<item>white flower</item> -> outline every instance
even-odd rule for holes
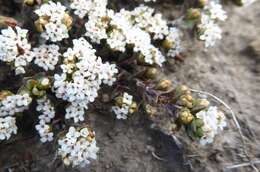
[[[60,41],[65,38],[67,38],[69,37],[68,33],[68,29],[63,20],[66,14],[66,7],[60,4],[62,3],[59,2],[55,3],[51,1],[48,2],[50,3],[44,4],[38,9],[34,11],[39,17],[43,17],[45,19],[47,18],[46,22],[47,22],[44,26],[45,30],[42,34],[42,37],[47,40],[50,40],[54,42]]]
[[[43,78],[40,84],[43,86],[47,86],[51,83],[50,82],[49,78],[45,77],[47,78]]]
[[[73,12],[81,18],[84,18],[87,14],[92,15],[100,15],[104,14],[106,10],[107,0],[72,0],[72,3],[70,5],[71,8],[75,10],[75,12]]]
[[[35,128],[40,134],[44,133],[44,132],[49,130],[49,126],[45,124],[47,123],[43,120],[40,120],[39,124],[36,125]]]
[[[212,1],[207,5],[204,7],[206,8],[204,9],[209,10],[211,19],[217,19],[223,21],[225,21],[227,18],[226,12],[222,9],[222,5],[213,1]]]
[[[124,52],[125,50],[126,42],[126,38],[124,34],[118,30],[116,30],[114,29],[109,35],[109,37],[107,39],[107,43],[113,51],[114,50],[118,50],[116,51]]]
[[[53,135],[55,135],[51,132],[46,132],[48,133],[44,133],[43,136],[42,134],[40,139],[42,143],[49,142],[51,142],[53,139]]]
[[[127,119],[127,116],[129,112],[129,109],[133,102],[133,96],[128,94],[129,93],[124,92],[123,95],[122,100],[122,104],[119,108],[119,106],[112,106],[112,111],[116,114],[116,118],[119,119]]]
[[[133,10],[133,14],[135,17],[136,26],[137,26],[146,31],[149,33],[154,34],[153,39],[163,39],[164,36],[168,34],[168,30],[167,21],[162,18],[162,14],[158,13],[155,14],[153,9],[147,6],[141,5],[138,7],[137,7]]]
[[[100,17],[90,17],[88,21],[85,25],[86,31],[85,36],[89,37],[90,38],[92,42],[97,43],[99,44],[102,39],[107,39],[108,35],[107,37],[106,28],[108,27],[107,22],[103,21],[102,20]]]
[[[163,39],[167,35],[169,30],[167,24],[166,20],[162,20],[162,15],[158,13],[154,15],[154,11],[152,8],[145,6],[139,6],[132,11],[128,11],[124,9],[120,10],[119,12],[115,12],[111,10],[106,10],[106,12],[103,16],[101,15],[90,15],[88,21],[85,25],[86,31],[85,35],[90,38],[92,42],[100,44],[100,40],[105,40],[111,49],[116,51],[125,52],[126,46],[130,44],[134,46],[134,52],[137,52],[143,55],[145,63],[152,64],[156,64],[160,66],[165,62],[165,58],[159,50],[159,49],[153,46],[151,39],[151,35],[153,35],[153,39]],[[177,47],[175,49],[180,48],[177,51],[181,48]]]
[[[41,34],[44,39],[54,41],[52,42],[57,42],[63,40],[61,39],[67,38],[69,37],[68,33],[68,29],[67,28],[64,24],[60,23],[53,23],[49,22],[51,23],[47,23],[45,26],[46,31]]]
[[[56,3],[55,3],[51,1],[48,2],[50,3],[46,3],[42,5],[41,6],[39,9],[35,10],[35,13],[39,16],[47,16],[51,18],[49,19],[51,22],[55,22],[59,20],[63,20],[62,19],[65,13],[66,9],[66,7],[62,5],[61,4],[60,2]]]
[[[154,47],[151,43],[150,35],[144,31],[139,28],[135,27],[137,28],[133,28],[130,30],[129,31],[127,35],[127,43],[130,44],[134,45],[134,51],[136,52],[140,52],[144,57],[144,61],[149,64],[156,64],[160,66],[166,61],[165,58],[159,50],[158,48]]]
[[[39,134],[41,138],[39,139],[44,143],[48,141],[49,142],[53,140],[53,135],[55,135],[51,131],[50,125],[48,123],[52,122],[51,121],[55,116],[55,111],[53,106],[50,101],[47,97],[43,97],[43,98],[37,100],[37,103],[36,110],[42,114],[38,116],[39,120],[39,125],[38,123],[35,127]]]
[[[57,73],[54,77],[53,89],[55,92],[57,97],[63,99],[72,103],[66,110],[66,119],[73,118],[75,122],[84,121],[84,108],[86,111],[88,107],[88,103],[93,102],[98,95],[98,91],[102,83],[110,85],[116,80],[115,76],[118,72],[115,65],[107,63],[102,63],[101,58],[95,55],[95,51],[92,46],[83,38],[73,40],[74,47],[67,50],[63,55],[65,57],[64,62],[61,66],[63,73],[59,75]],[[68,80],[67,74],[72,75]]]
[[[71,118],[73,119],[75,123],[77,123],[81,121],[84,121],[85,112],[85,108],[78,104],[73,104],[69,105],[66,109],[65,119],[69,119]]]
[[[222,34],[221,28],[217,25],[210,19],[208,15],[204,14],[202,14],[201,24],[198,25],[199,31],[200,29],[200,34],[199,39],[205,41],[205,46],[206,48],[211,46],[215,45],[216,41],[221,39],[221,32]]]
[[[128,94],[128,93],[125,92],[123,95],[123,103],[129,105],[131,105],[133,100],[133,96]]]
[[[54,135],[52,131],[51,133],[51,129],[49,125],[45,123],[47,122],[44,120],[40,120],[39,125],[38,123],[35,127],[39,134],[41,142],[46,143],[44,142],[49,142],[53,140],[53,135]]]
[[[80,130],[80,135],[83,137],[87,137],[89,134],[89,132],[87,128],[84,128]]]
[[[1,118],[0,119],[0,140],[8,140],[11,136],[12,134],[16,134],[17,132],[17,130],[16,121],[14,117],[10,117],[9,116]]]
[[[25,71],[24,67],[28,65],[33,59],[34,57],[34,53],[30,51],[31,47],[32,46],[28,43],[27,36],[28,30],[24,29],[19,28],[21,27],[16,26],[14,30],[10,27],[1,31],[0,40],[0,60],[6,62],[14,62],[14,65],[16,69],[16,75],[25,73]]]
[[[204,125],[202,126],[203,134],[203,135],[200,141],[201,144],[204,145],[208,143],[212,143],[216,134],[217,134],[227,126],[226,119],[223,113],[219,111],[218,111],[217,107],[210,106],[207,110],[203,110],[197,113],[196,116],[198,118],[202,120],[203,120]]]
[[[124,105],[122,107],[114,106],[112,106],[112,111],[116,114],[116,118],[119,119],[127,119],[127,118],[129,107]]]
[[[108,86],[112,86],[113,84],[116,80],[115,76],[118,72],[118,69],[117,69],[115,64],[110,64],[107,62],[102,65],[102,69],[101,72],[103,72],[99,75],[103,76],[100,78],[102,78],[102,82],[105,84],[110,85]]]
[[[53,44],[49,45],[44,45],[46,44],[42,45],[38,48],[34,48],[33,50],[35,54],[35,58],[34,63],[40,67],[41,67],[46,71],[50,70],[54,70],[57,63],[59,59],[60,54],[59,52],[59,48],[58,46]]]
[[[12,95],[8,96],[1,101],[0,104],[0,116],[11,116],[15,114],[16,113],[22,112],[28,108],[32,100],[28,93],[24,94],[22,94]]]
[[[79,130],[73,127],[70,127],[68,132],[64,137],[59,139],[58,141],[59,147],[58,149],[58,153],[61,157],[62,158],[65,165],[79,166],[83,167],[89,164],[91,160],[92,159],[96,159],[97,157],[97,153],[99,149],[96,145],[95,134],[92,130],[91,132],[88,128],[83,128],[78,131]]]
[[[37,100],[37,103],[36,110],[42,114],[39,117],[39,119],[45,121],[45,123],[49,123],[55,116],[55,110],[49,99],[47,97],[43,97],[43,98]]]
[[[217,120],[217,124],[219,129],[222,130],[227,126],[226,118],[224,114],[224,113],[219,111],[217,114],[217,118],[216,116]]]
[[[182,34],[180,30],[174,27],[170,27],[172,28],[169,28],[169,32],[167,36],[166,35],[166,40],[170,42],[172,45],[172,46],[167,53],[167,56],[174,57],[177,55],[178,55],[182,52],[183,52],[184,49],[181,44],[181,38]]]

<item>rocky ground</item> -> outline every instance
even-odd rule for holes
[[[248,161],[243,152],[242,143],[234,123],[230,114],[226,110],[229,121],[229,127],[221,136],[217,138],[214,144],[206,147],[183,149],[179,149],[174,142],[172,138],[150,128],[150,123],[143,114],[137,114],[127,121],[122,121],[114,120],[111,114],[88,113],[89,120],[96,132],[97,143],[100,148],[99,157],[97,161],[93,162],[89,168],[83,169],[67,169],[62,166],[61,162],[55,159],[53,144],[41,145],[35,133],[27,132],[22,133],[8,142],[0,144],[0,171],[25,171],[44,172],[48,171],[59,172],[65,171],[104,172],[181,172],[192,171],[205,172],[232,171],[250,172],[255,171],[250,166],[231,169],[226,167]],[[229,18],[223,25],[223,39],[213,48],[206,51],[202,51],[203,45],[190,37],[186,43],[189,48],[184,62],[168,66],[164,73],[175,83],[181,83],[190,86],[191,88],[210,92],[222,99],[232,108],[238,118],[241,125],[246,144],[246,148],[251,159],[260,159],[260,149],[259,145],[260,139],[260,93],[260,56],[255,53],[253,48],[249,46],[251,42],[259,40],[260,30],[260,1],[248,7],[237,7],[230,5],[225,6],[228,13]],[[8,77],[7,68],[1,65],[0,79],[2,87]],[[1,8],[2,12],[8,10]]]

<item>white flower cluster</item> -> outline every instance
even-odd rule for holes
[[[84,18],[87,14],[98,15],[104,15],[100,13],[104,12],[106,10],[107,0],[72,0],[72,2],[70,5],[70,7],[76,11],[73,12],[81,18]],[[95,13],[97,14],[94,14]]]
[[[87,6],[85,12],[80,15],[80,17],[87,15],[89,20],[85,24],[86,31],[85,35],[90,38],[92,42],[100,44],[101,40],[106,40],[107,43],[112,50],[116,51],[125,52],[127,45],[132,45],[134,52],[140,53],[143,58],[145,63],[152,64],[156,64],[160,66],[165,62],[165,58],[159,49],[155,47],[152,43],[152,39],[157,40],[157,39],[161,40],[168,36],[169,38],[173,38],[172,34],[175,34],[172,29],[168,28],[167,21],[163,19],[161,13],[155,13],[154,9],[143,5],[137,7],[132,11],[128,11],[123,9],[118,12],[114,12],[113,10],[106,9],[107,0],[104,0],[102,7],[98,6],[94,7],[90,11]],[[169,54],[174,54],[182,50],[182,46],[181,48],[179,37],[177,37],[177,40],[174,40],[174,43]],[[74,9],[82,10],[80,6],[73,4]],[[92,6],[96,5],[95,1],[87,1]]]
[[[28,42],[27,37],[28,30],[24,29],[19,28],[21,27],[16,26],[14,30],[10,27],[1,31],[0,40],[0,60],[9,63],[14,62],[14,65],[16,74],[21,74],[25,73],[25,71],[24,67],[28,65],[33,59],[34,58],[34,54],[31,50],[31,46]]]
[[[0,140],[10,139],[12,133],[15,134],[17,133],[17,129],[15,117],[10,117],[12,116],[16,113],[18,113],[22,112],[27,109],[32,100],[29,96],[28,94],[20,94],[22,95],[16,94],[18,95],[10,95],[6,97],[1,100],[0,105]]]
[[[85,166],[90,163],[91,159],[93,159],[93,160],[97,158],[97,153],[99,149],[96,145],[95,134],[94,132],[87,128],[83,128],[79,130],[73,127],[70,127],[68,133],[62,138],[58,140],[59,147],[58,149],[58,153],[62,158],[65,165],[70,166],[68,165],[77,166]]]
[[[12,116],[16,113],[18,113],[22,112],[28,108],[32,100],[32,98],[26,93],[27,94],[22,94],[12,95],[5,97],[0,103],[0,115],[1,117],[8,116]]]
[[[33,50],[35,54],[35,58],[34,63],[45,70],[46,71],[50,70],[54,70],[55,68],[55,66],[58,62],[60,54],[59,51],[59,46],[53,44],[49,45],[44,44],[37,48],[34,48]]]
[[[226,13],[222,8],[221,4],[218,3],[214,1],[210,1],[209,4],[204,7],[204,10],[201,15],[201,22],[198,26],[200,34],[199,39],[205,41],[205,46],[206,48],[215,45],[216,41],[221,39],[222,38],[221,35],[222,31],[220,27],[216,24],[216,21],[220,20],[221,21],[225,21],[227,17]]]
[[[55,116],[55,110],[49,99],[47,97],[43,97],[43,98],[37,100],[37,105],[36,110],[42,114],[38,116],[40,121],[35,127],[39,134],[41,138],[40,140],[44,143],[48,141],[52,141],[53,139],[53,132],[51,132],[51,128],[50,125],[48,125]]]
[[[211,106],[206,110],[200,111],[200,112],[196,114],[196,117],[202,120],[203,120],[204,125],[202,126],[203,134],[202,138],[200,139],[200,143],[203,145],[210,143],[212,143],[216,134],[217,134],[227,126],[226,118],[224,114],[222,112],[218,111],[217,107]]]
[[[184,51],[184,49],[182,45],[181,46],[181,42],[182,32],[178,29],[174,27],[171,27],[169,30],[169,32],[166,38],[167,42],[168,40],[170,44],[173,44],[170,47],[170,48],[167,53],[167,56],[172,57],[174,57],[178,55],[182,52]]]
[[[7,116],[7,117],[0,118],[0,140],[6,140],[4,139],[8,140],[11,136],[12,134],[16,134],[17,132],[17,130],[16,121],[14,117]]]
[[[75,122],[84,120],[84,109],[87,110],[88,108],[88,103],[93,102],[98,95],[98,91],[102,83],[106,84],[111,86],[116,79],[114,75],[119,72],[114,64],[102,63],[101,58],[95,55],[95,51],[89,43],[83,38],[80,38],[73,40],[73,48],[69,48],[63,55],[65,59],[63,64],[61,66],[63,72],[60,74],[55,74],[54,78],[54,82],[53,89],[55,92],[57,97],[67,101],[71,102],[71,104],[66,110],[66,119],[73,118]]]
[[[133,96],[128,94],[128,93],[125,92],[123,95],[122,102],[119,106],[112,106],[112,111],[116,114],[116,118],[119,119],[127,119],[127,116],[129,112],[130,106],[132,105],[133,101]]]
[[[41,18],[39,19],[41,22],[41,19],[43,24],[44,22],[44,27],[45,31],[42,33],[42,37],[47,40],[50,40],[54,42],[60,41],[65,38],[69,38],[68,29],[64,20],[67,14],[66,13],[66,7],[62,5],[59,2],[55,3],[51,1],[48,2],[50,3],[44,4],[38,9],[34,12]]]

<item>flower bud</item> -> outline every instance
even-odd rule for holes
[[[36,86],[38,83],[38,81],[34,79],[29,79],[26,83],[26,87],[30,92],[35,86],[36,88]]]
[[[63,24],[65,24],[69,31],[71,29],[73,21],[73,18],[67,13],[65,13],[63,19],[62,20]]]
[[[200,10],[196,8],[192,8],[188,9],[187,13],[186,17],[187,15],[187,19],[192,20],[198,20],[200,18],[201,14]]]
[[[196,113],[197,112],[202,110],[208,107],[209,105],[209,101],[206,99],[198,99],[194,101],[193,104],[194,104],[192,108],[192,112]]]
[[[190,112],[189,110],[185,110],[181,112],[179,118],[181,123],[184,124],[188,124],[192,122],[194,118],[194,117]]]
[[[43,32],[44,31],[44,27],[48,22],[48,18],[46,17],[40,17],[39,19],[35,21],[35,24],[34,22],[37,31],[39,32]]]
[[[193,97],[189,94],[184,94],[186,95],[182,95],[180,98],[179,103],[178,101],[179,104],[188,108],[192,108],[193,104]]]
[[[38,83],[37,88],[41,89],[42,90],[48,89],[50,85],[50,81],[48,77],[42,77],[38,79]]]
[[[64,166],[69,166],[71,162],[70,161],[68,157],[64,157],[66,158],[63,158],[63,163],[66,165]]]
[[[93,137],[89,135],[88,135],[86,139],[87,139],[88,142],[92,142],[94,137]]]
[[[33,88],[31,92],[32,94],[33,95],[37,97],[43,97],[44,96],[46,92],[43,90],[39,90],[38,88],[34,87]]]
[[[137,58],[138,63],[143,64],[145,64],[145,59],[144,55],[140,53]]]
[[[208,0],[198,0],[198,2],[199,6],[203,8],[205,6],[208,4]]]
[[[35,4],[35,0],[24,0],[24,4],[28,5],[29,6],[33,6]]]
[[[204,124],[203,120],[198,118],[194,120],[194,125],[195,123],[196,127],[202,127]]]
[[[161,80],[157,85],[156,88],[159,90],[166,91],[172,86],[172,82],[170,80],[165,79]]]
[[[175,92],[178,96],[185,94],[190,94],[190,91],[188,87],[184,85],[179,85],[181,86],[176,87]]]
[[[234,3],[239,6],[243,6],[243,0],[234,0]]]
[[[115,98],[115,102],[116,106],[121,107],[123,104],[123,98],[124,97],[120,96]]]
[[[137,108],[137,104],[138,103],[134,102],[130,105],[129,109],[129,113],[132,114],[137,111],[138,107]]]
[[[0,92],[0,101],[1,101],[7,97],[8,96],[12,95],[13,93],[7,90],[4,90]]]
[[[165,39],[162,44],[163,47],[167,50],[171,49],[173,46],[174,44],[175,43],[169,40]]]
[[[198,127],[195,133],[195,135],[199,138],[201,138],[204,134],[203,130],[200,126],[199,129]]]
[[[154,107],[148,104],[145,106],[145,110],[147,114],[151,117],[152,117],[157,113],[157,109]]]
[[[153,67],[148,67],[145,73],[145,77],[151,79],[155,79],[158,73],[158,72],[157,68]]]

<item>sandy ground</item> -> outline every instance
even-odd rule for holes
[[[192,171],[205,172],[232,171],[250,172],[254,171],[251,167],[241,168],[230,170],[225,169],[227,166],[241,163],[248,160],[244,155],[242,149],[242,144],[237,131],[230,115],[228,113],[229,127],[221,136],[217,138],[214,145],[199,148],[199,151],[190,152],[191,148],[182,150],[177,147],[171,138],[159,132],[150,129],[150,123],[143,114],[137,114],[127,121],[121,121],[115,120],[111,114],[104,114],[88,113],[89,120],[96,133],[97,142],[100,149],[98,160],[92,163],[90,167],[83,169],[69,169],[62,166],[61,162],[55,159],[54,152],[55,148],[51,144],[43,145],[39,143],[37,136],[32,137],[36,133],[22,133],[7,143],[0,143],[0,171],[12,169],[12,171],[57,172],[67,171],[102,172],[181,172]],[[201,51],[203,46],[198,41],[191,39],[188,43],[190,48],[187,53],[185,61],[169,67],[165,72],[167,77],[171,78],[174,83],[180,83],[188,85],[195,89],[207,91],[214,94],[222,99],[231,106],[237,116],[242,127],[243,133],[245,137],[247,150],[252,159],[260,158],[260,149],[259,145],[260,139],[260,104],[260,57],[253,53],[252,49],[248,48],[250,43],[259,38],[260,32],[260,1],[251,6],[242,8],[236,7],[230,5],[226,6],[229,18],[223,25],[223,40],[215,47],[207,51]],[[7,69],[1,65],[1,69],[4,73],[1,74],[1,84],[7,79]],[[162,158],[160,161],[156,156]]]

